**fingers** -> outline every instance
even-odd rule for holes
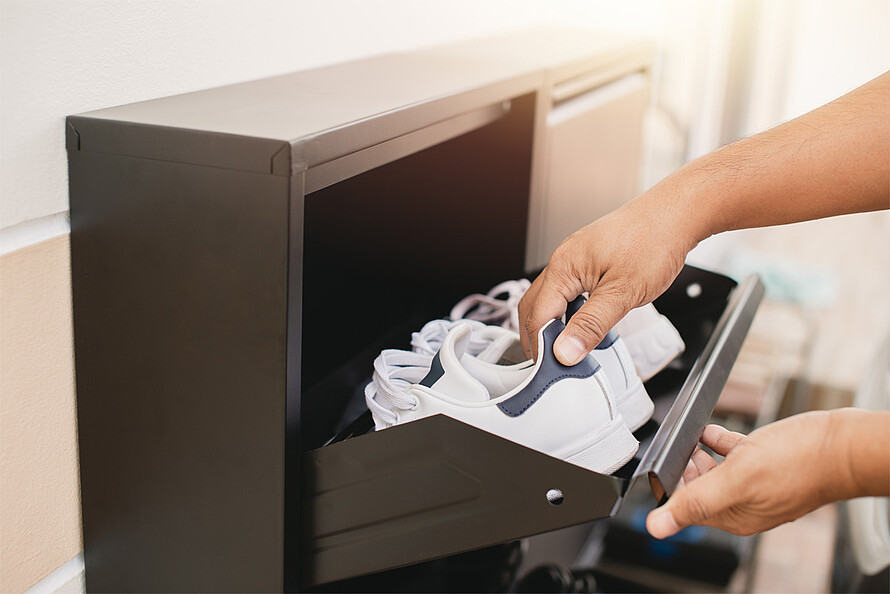
[[[700,441],[720,456],[725,456],[741,442],[746,436],[740,433],[729,431],[721,426],[712,424],[705,427]]]
[[[688,483],[697,479],[719,465],[709,454],[697,447],[693,453],[685,469],[681,479],[682,483]]]
[[[656,500],[661,501],[665,494],[664,490],[661,484],[653,473],[650,473],[648,478],[650,487],[654,496]]]
[[[713,459],[710,455],[701,449],[697,448],[693,454],[691,460],[690,460],[697,470],[698,476],[702,476],[714,468],[718,466],[717,461]]]
[[[718,462],[702,449],[696,447],[679,483],[683,488],[678,488],[666,505],[650,513],[647,519],[647,529],[655,538],[665,538],[674,534],[687,526],[695,524],[709,524],[711,518],[728,507],[734,490],[724,483],[729,479],[720,470]],[[708,425],[704,431],[700,441],[723,457],[746,437],[716,425]]]
[[[528,333],[529,325],[527,322],[529,316],[529,312],[536,300],[538,292],[543,281],[543,272],[531,285],[518,304],[518,313],[519,327],[517,330],[520,336],[520,341],[524,352],[526,356],[534,359],[536,356],[537,345],[535,340],[530,340]]]
[[[691,525],[710,524],[712,518],[729,507],[732,503],[733,491],[732,486],[727,484],[728,476],[722,467],[717,467],[695,480],[686,483],[683,489],[677,490],[665,505],[650,512],[646,523],[647,529],[653,537],[661,539],[668,537]]]
[[[533,358],[537,358],[537,335],[541,327],[549,321],[562,316],[565,312],[568,301],[575,298],[579,294],[568,295],[572,292],[565,289],[564,284],[552,281],[546,271],[535,280],[519,304],[519,319],[521,324],[524,319],[524,332],[520,332],[520,339],[526,354]]]
[[[678,485],[678,489],[682,485],[697,479],[700,475],[698,468],[693,462],[692,460],[689,460],[682,476]]]
[[[556,341],[553,349],[558,360],[565,365],[573,365],[579,362],[597,346],[606,334],[631,308],[626,296],[606,285],[602,284],[591,292],[590,297],[577,313],[573,315],[566,328]]]

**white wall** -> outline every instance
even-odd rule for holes
[[[734,2],[692,0],[623,2],[568,0],[545,2],[537,0],[326,0],[273,1],[51,0],[3,0],[0,4],[0,130],[0,230],[67,210],[67,173],[64,148],[63,118],[73,113],[278,74],[366,56],[435,44],[547,22],[651,33],[662,40],[660,88],[673,118],[686,138],[674,139],[691,157],[716,147],[721,115],[720,89],[725,77],[727,21]],[[838,0],[766,2],[759,0],[736,0],[737,4],[759,3],[762,23],[758,32],[752,110],[746,131],[756,131],[803,113],[860,84],[890,66],[886,28],[890,18],[890,2],[879,0]],[[654,173],[659,178],[674,160]]]
[[[890,3],[885,0],[822,0],[815,2],[796,0],[797,7],[790,51],[788,94],[784,104],[783,120],[790,119],[815,108],[861,85],[890,68]]]
[[[0,126],[4,132],[0,160],[0,229],[67,210],[67,183],[63,127],[64,115],[280,74],[356,58],[436,44],[551,21],[639,30],[655,30],[661,14],[654,1],[634,2],[615,8],[604,2],[567,1],[548,3],[531,0],[441,0],[418,2],[414,0],[234,1],[77,1],[3,0],[0,20],[0,69],[2,73]]]
[[[342,0],[286,2],[132,2],[30,1],[3,1],[0,46],[2,77],[2,177],[0,181],[0,227],[5,228],[29,220],[67,210],[67,166],[65,160],[63,118],[69,114],[274,75],[368,55],[393,51],[530,24],[538,11],[529,3],[518,3],[518,10],[508,10],[505,2],[487,3],[481,11],[473,1],[419,3],[408,0],[356,1]]]

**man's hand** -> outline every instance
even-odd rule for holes
[[[890,444],[890,414],[852,409],[820,411],[793,416],[763,427],[745,436],[712,424],[705,428],[701,442],[726,459],[720,465],[700,448],[695,451],[683,477],[682,484],[665,505],[652,511],[647,518],[647,530],[657,538],[665,538],[690,525],[712,526],[736,534],[747,535],[766,530],[795,519],[830,502],[857,496],[885,494],[889,491],[887,461]]]
[[[686,254],[695,244],[692,233],[683,231],[690,226],[672,216],[680,210],[665,211],[663,204],[676,202],[675,187],[670,183],[663,182],[638,199],[583,228],[566,239],[554,252],[548,265],[531,286],[519,304],[520,335],[526,354],[535,356],[537,330],[545,323],[564,314],[568,302],[585,292],[590,293],[587,302],[572,318],[554,345],[555,356],[565,365],[574,365],[592,351],[605,335],[629,310],[652,301],[667,288],[682,268]]]

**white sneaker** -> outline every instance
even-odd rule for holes
[[[685,350],[685,345],[679,333],[667,318],[658,312],[652,303],[630,311],[614,328],[624,341],[638,375],[645,382],[671,363],[675,358]],[[496,324],[518,332],[518,303],[531,284],[526,278],[513,281],[505,281],[493,288],[487,295],[477,294],[467,296],[455,305],[450,314],[452,320],[466,319],[482,321],[488,324]]]
[[[603,367],[613,387],[618,408],[631,430],[635,431],[641,427],[651,418],[654,411],[654,405],[645,388],[642,380],[638,374],[630,352],[622,335],[611,330],[591,354]]]
[[[498,365],[466,354],[472,340],[473,326],[459,323],[446,334],[439,349],[426,369],[411,368],[412,357],[419,361],[428,355],[401,351],[399,358],[385,350],[375,363],[374,379],[366,388],[366,401],[373,415],[378,430],[440,413],[528,447],[602,474],[610,474],[628,462],[636,452],[638,444],[619,413],[603,368],[590,356],[571,368],[561,365],[552,354],[553,343],[564,325],[556,319],[546,325],[538,335],[539,359],[534,365],[527,361],[514,365]]]
[[[497,325],[518,332],[518,303],[531,285],[530,281],[526,279],[518,279],[503,282],[491,289],[486,295],[480,294],[472,294],[460,300],[452,309],[449,317],[454,321],[464,319],[480,321],[490,325]]]
[[[677,330],[667,318],[658,312],[652,303],[629,311],[615,326],[615,330],[624,340],[638,374],[643,381],[647,381],[667,366],[685,350],[685,344]]]
[[[609,381],[618,410],[631,431],[635,431],[644,425],[651,417],[654,411],[654,405],[634,367],[631,357],[623,338],[611,330],[590,355],[602,366]],[[484,340],[477,339],[475,331],[473,337],[475,342],[473,355],[479,360],[502,365],[519,363],[524,357],[518,334],[502,329],[500,336],[490,331],[486,335],[495,337],[485,347],[480,349]],[[427,338],[435,342],[431,328],[424,327],[420,334],[427,333]],[[532,362],[527,360],[526,365],[531,366]]]
[[[486,324],[473,320],[459,320],[437,319],[426,323],[420,331],[412,333],[411,346],[413,353],[428,355],[431,359],[441,347],[443,341],[448,332],[460,324],[470,325],[472,331],[466,353],[475,356],[484,350],[492,348],[492,344],[509,343],[510,346],[519,335],[515,332],[499,326]],[[522,353],[513,363],[523,362],[527,359]]]

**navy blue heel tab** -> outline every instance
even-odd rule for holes
[[[580,295],[567,304],[566,314],[565,315],[566,323],[568,323],[573,315],[577,313],[586,302],[588,300],[582,295]],[[614,330],[609,330],[602,340],[595,348],[595,350],[603,350],[612,346],[619,336]]]
[[[553,320],[543,330],[543,344],[538,355],[540,359],[540,366],[529,384],[512,397],[497,405],[503,412],[512,417],[519,416],[531,407],[535,402],[541,398],[548,389],[559,381],[571,378],[583,379],[592,376],[600,369],[600,365],[591,357],[586,357],[580,362],[573,366],[565,366],[557,360],[553,352],[553,346],[558,336],[565,328],[565,324],[559,320]]]

